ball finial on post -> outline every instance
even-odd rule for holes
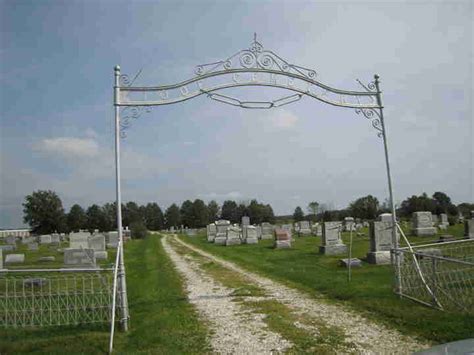
[[[121,66],[117,65],[114,67],[114,71],[116,72],[120,72],[120,67]]]

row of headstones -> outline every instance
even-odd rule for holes
[[[118,232],[111,232],[103,234],[91,234],[87,232],[79,232],[69,234],[69,247],[61,250],[64,254],[64,265],[68,267],[95,267],[97,260],[108,260],[108,255],[106,248],[117,248],[118,244]],[[38,242],[41,244],[59,244],[59,240],[60,235],[43,235],[36,237],[28,237],[21,240],[28,246],[28,250],[34,251],[38,250]],[[17,264],[24,263],[25,258],[25,254],[8,254],[5,259],[5,264]],[[6,250],[10,251],[16,248],[16,239],[14,244],[10,244],[6,246],[2,246],[1,251]],[[54,256],[46,256],[38,259],[38,261],[55,261]]]
[[[207,240],[218,245],[236,245],[244,243],[247,244],[257,244],[258,240],[262,238],[262,234],[263,228],[259,228],[249,225],[243,225],[241,229],[238,225],[231,225],[230,221],[226,220],[219,220],[207,226]]]
[[[439,217],[434,219],[435,215],[428,211],[422,211],[418,212],[414,212],[412,215],[412,234],[416,236],[432,236],[436,234],[437,230],[436,223],[438,223],[438,227],[442,230],[446,230],[449,225],[447,214],[440,214]],[[464,236],[467,238],[474,239],[474,211],[471,211],[471,218],[464,220],[464,227],[465,225]]]

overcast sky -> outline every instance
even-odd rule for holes
[[[170,84],[193,77],[195,65],[224,59],[251,44],[254,31],[265,48],[272,50],[291,63],[316,69],[320,81],[337,88],[359,90],[356,78],[368,83],[376,72],[381,78],[396,202],[423,192],[445,191],[456,203],[474,201],[473,48],[473,1],[421,1],[401,2],[343,1],[323,2],[301,1],[114,1],[110,0],[54,1],[1,1],[0,103],[1,135],[0,228],[22,227],[22,203],[26,195],[37,189],[51,189],[59,194],[67,211],[74,202],[86,206],[114,201],[113,112],[112,101],[113,67],[119,63],[123,72],[132,75],[143,68],[136,84],[147,85]],[[157,107],[134,122],[122,142],[123,200],[141,203],[156,201],[163,208],[187,199],[248,201],[253,198],[272,205],[276,214],[290,214],[298,204],[304,208],[312,200],[342,208],[358,197],[371,194],[383,201],[388,194],[382,141],[366,119],[350,109],[333,107],[307,97],[296,103],[272,110],[246,110],[222,104],[202,96],[179,104]],[[240,99],[257,99],[282,95],[274,90],[251,90],[242,87],[236,94]]]

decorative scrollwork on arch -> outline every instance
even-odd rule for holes
[[[373,127],[374,128],[378,131],[377,135],[379,136],[377,137],[383,137],[383,129],[381,119],[381,114],[376,110],[378,109],[366,108],[358,108],[356,109],[355,110],[356,114],[362,114],[366,119],[370,120]]]
[[[254,40],[248,49],[241,50],[225,60],[220,61],[196,66],[194,71],[197,76],[201,76],[206,74],[233,69],[252,69],[273,70],[280,71],[284,73],[289,73],[298,74],[315,81],[318,73],[314,70],[291,64],[272,51],[268,50],[265,50],[262,44],[256,40],[256,34]]]
[[[121,109],[120,120],[120,134],[121,138],[126,138],[126,131],[131,125],[133,120],[138,119],[143,113],[147,113],[151,112],[151,107],[147,106],[128,106]]]

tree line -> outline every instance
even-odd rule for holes
[[[242,216],[249,216],[253,223],[269,222],[274,224],[274,215],[272,207],[253,200],[248,203],[237,203],[231,200],[224,201],[221,207],[214,199],[207,204],[201,198],[193,201],[187,200],[179,206],[174,203],[167,208],[164,213],[160,206],[155,202],[151,202],[144,205],[139,205],[132,201],[122,204],[122,225],[141,232],[145,229],[156,230],[173,227],[177,228],[183,225],[190,228],[199,228],[204,227],[220,218],[229,220],[233,223],[240,223]],[[111,231],[117,229],[116,216],[116,203],[107,203],[101,206],[94,204],[85,209],[79,205],[75,203],[67,213],[58,194],[50,190],[40,190],[27,195],[23,204],[24,222],[29,224],[32,229],[33,233],[44,234],[56,232],[69,232],[81,230],[88,230]]]
[[[377,198],[371,195],[368,195],[351,202],[347,208],[339,210],[329,208],[324,204],[320,204],[315,201],[309,203],[307,207],[308,213],[305,215],[301,207],[297,206],[292,216],[293,221],[309,220],[316,221],[330,221],[341,220],[349,216],[366,220],[375,220],[379,214],[392,212],[388,199],[380,204]],[[468,203],[464,202],[457,205],[453,204],[450,197],[446,193],[437,191],[430,198],[425,192],[418,196],[414,195],[403,200],[399,206],[396,206],[396,213],[399,218],[410,218],[413,212],[422,211],[428,211],[434,214],[438,215],[442,213],[446,213],[451,224],[454,224],[454,220],[458,215],[462,215],[466,218],[470,218],[470,211],[474,211],[474,203]]]
[[[308,204],[306,215],[301,207],[297,206],[292,216],[275,217],[272,206],[268,204],[263,204],[254,199],[249,202],[236,202],[232,200],[224,201],[221,207],[215,200],[207,203],[200,199],[184,201],[179,207],[175,202],[167,208],[164,212],[158,204],[154,202],[141,205],[131,201],[122,205],[122,224],[144,235],[146,230],[159,230],[172,227],[178,228],[182,225],[191,228],[199,228],[204,227],[220,218],[228,220],[232,223],[240,223],[242,216],[248,216],[253,224],[282,222],[307,220],[316,221],[328,221],[341,220],[348,216],[368,220],[375,220],[379,214],[391,211],[388,200],[380,204],[377,198],[370,194],[352,201],[346,209],[337,210],[328,205],[313,201]],[[116,203],[107,203],[101,206],[94,204],[85,209],[76,203],[70,208],[69,212],[65,212],[60,197],[53,191],[38,190],[25,197],[24,208],[24,222],[29,224],[34,233],[44,234],[56,232],[68,232],[81,230],[90,230],[109,231],[117,229],[116,220]],[[474,204],[470,203],[453,204],[449,196],[442,192],[436,192],[430,197],[425,193],[419,196],[414,195],[404,200],[397,208],[397,216],[408,219],[414,211],[429,211],[435,214],[446,213],[451,224],[459,213],[469,218],[470,211],[474,210]]]

